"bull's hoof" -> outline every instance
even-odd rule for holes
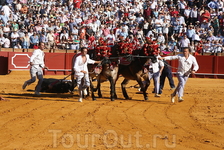
[[[92,98],[92,101],[96,101],[96,98]]]
[[[113,98],[111,98],[111,101],[115,101],[115,99]]]
[[[145,100],[148,100],[148,97],[145,97]]]
[[[99,98],[102,98],[102,95],[98,95]]]
[[[126,100],[131,100],[133,98],[129,97],[125,97]]]

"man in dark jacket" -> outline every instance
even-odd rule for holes
[[[170,66],[169,66],[167,61],[163,60],[164,62],[164,68],[160,77],[160,89],[159,93],[161,94],[164,86],[166,76],[168,78],[170,87],[172,88],[170,89],[174,89],[175,87],[173,79],[172,72]]]

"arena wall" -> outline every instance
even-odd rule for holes
[[[0,74],[3,75],[7,74],[12,71],[22,71],[26,70],[28,71],[30,67],[29,63],[29,59],[32,54],[31,52],[0,52]],[[196,75],[195,75],[191,77],[195,77],[220,78],[224,78],[224,56],[196,56],[199,66],[200,67]],[[49,75],[66,75],[70,73],[71,71],[71,63],[72,57],[76,54],[74,53],[45,53],[45,63],[49,70],[44,70],[44,74]],[[169,61],[169,64],[173,67],[172,70],[175,76],[176,68],[178,65],[178,61],[176,60],[174,61]]]

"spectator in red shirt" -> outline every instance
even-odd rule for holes
[[[76,9],[80,9],[81,3],[82,5],[82,0],[74,0],[74,8]]]
[[[204,10],[206,11],[203,13],[202,12],[201,19],[201,23],[205,21],[208,22],[210,19],[210,14],[208,10]]]
[[[174,6],[170,12],[170,15],[173,16],[177,16],[179,13],[176,9]]]
[[[150,7],[150,5],[148,5],[147,9],[145,9],[143,14],[145,19],[149,19],[149,18],[151,15],[152,11]]]

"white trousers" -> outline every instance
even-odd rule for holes
[[[179,81],[177,86],[174,92],[174,95],[178,94],[178,97],[183,97],[184,93],[184,88],[186,83],[189,76],[185,76],[183,75],[177,74],[178,81]]]
[[[81,99],[83,94],[83,90],[84,90],[88,87],[90,86],[89,76],[88,73],[84,75],[80,75],[76,77],[77,84],[79,92],[79,95]]]
[[[37,77],[39,81],[38,82],[38,83],[35,88],[36,93],[37,92],[40,92],[41,91],[41,87],[43,80],[43,71],[41,67],[37,66],[31,66],[30,71],[31,79],[29,80],[27,80],[27,84],[29,85],[35,82],[36,81],[36,77]]]
[[[159,71],[155,73],[151,72],[148,73],[149,77],[149,79],[150,81],[153,77],[155,92],[155,94],[158,94],[159,92],[160,83],[159,85],[160,77],[160,72]]]

